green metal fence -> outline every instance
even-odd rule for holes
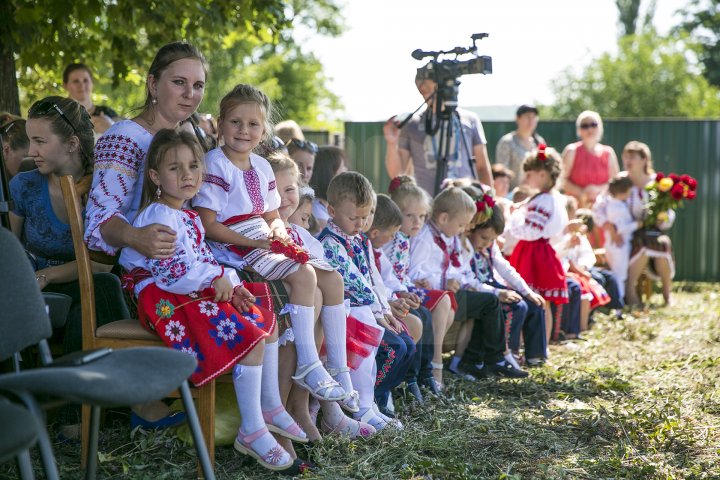
[[[673,241],[677,267],[676,279],[698,281],[720,281],[720,216],[718,212],[720,205],[720,121],[712,120],[609,120],[604,122],[605,131],[603,142],[612,146],[619,157],[623,147],[628,141],[639,140],[648,144],[653,154],[653,161],[656,169],[665,172],[688,173],[699,180],[698,197],[679,212],[678,218],[670,234]],[[389,181],[384,165],[385,145],[381,122],[346,122],[345,127],[345,148],[352,167],[369,178],[378,192],[386,192]],[[560,151],[565,145],[576,140],[575,126],[573,121],[542,121],[537,132],[551,145]],[[515,122],[483,122],[488,144],[489,155],[493,160],[496,143],[502,135],[515,129]]]

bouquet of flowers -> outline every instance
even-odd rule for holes
[[[684,200],[693,200],[696,196],[696,191],[698,183],[696,179],[686,174],[680,175],[672,173],[666,176],[661,172],[657,172],[655,180],[649,183],[645,188],[649,195],[649,201],[647,205],[647,214],[645,220],[645,226],[649,228],[653,228],[657,226],[658,222],[662,223],[668,219],[668,210],[682,207]]]
[[[309,253],[296,244],[292,242],[284,242],[276,239],[271,242],[271,251],[277,254],[281,254],[299,263],[305,264],[310,260]]]

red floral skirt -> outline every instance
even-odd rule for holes
[[[590,306],[592,309],[606,305],[611,302],[611,298],[603,287],[597,281],[592,278],[588,278],[584,276],[573,273],[568,273],[567,276],[571,277],[579,283],[581,287],[581,293],[584,294],[590,293],[593,297],[591,301]]]
[[[511,264],[534,291],[550,302],[557,304],[563,304],[568,303],[568,294],[564,269],[553,248],[545,238],[533,241],[519,241],[509,260]]]
[[[430,290],[419,288],[411,290],[422,299],[422,305],[432,312],[439,302],[444,296],[448,295],[451,302],[451,307],[454,312],[458,309],[455,295],[452,291],[438,290]]]
[[[256,305],[248,312],[240,312],[229,302],[214,303],[215,290],[211,288],[185,295],[171,293],[159,288],[154,282],[142,289],[138,297],[138,316],[143,326],[158,335],[166,345],[194,356],[198,362],[198,367],[190,378],[194,385],[200,386],[232,368],[275,328],[276,321],[270,298],[267,294],[267,286],[263,284],[244,284],[258,298]]]

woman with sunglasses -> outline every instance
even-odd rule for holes
[[[318,152],[318,146],[314,142],[294,138],[289,140],[286,144],[289,156],[293,159],[298,166],[301,176],[305,183],[309,182],[312,176],[315,161],[315,157]]]
[[[85,109],[74,100],[53,95],[35,103],[30,108],[25,126],[29,142],[28,156],[34,160],[36,169],[18,173],[9,184],[10,196],[13,200],[13,208],[10,216],[12,229],[23,244],[36,270],[36,279],[41,290],[68,295],[72,301],[64,329],[55,333],[57,341],[61,339],[65,353],[82,349],[82,321],[80,288],[68,215],[64,205],[60,183],[61,176],[72,175],[78,184],[90,184],[94,146],[93,125]],[[108,272],[109,267],[94,265],[94,276],[97,319],[99,325],[125,318],[129,315],[122,293],[119,278]],[[78,410],[69,409],[61,419],[65,427],[60,432],[67,437],[75,436],[79,430],[75,425],[79,422]]]
[[[610,179],[614,177],[619,171],[618,159],[612,147],[600,143],[603,133],[603,124],[600,115],[593,111],[584,111],[577,117],[576,124],[577,131],[580,141],[567,145],[563,152],[562,186],[564,193],[577,198],[580,208],[591,208],[597,196],[605,190]]]

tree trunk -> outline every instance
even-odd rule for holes
[[[7,39],[0,35],[0,111],[6,111],[20,116],[20,105],[18,85],[17,81],[14,55],[11,47]]]

